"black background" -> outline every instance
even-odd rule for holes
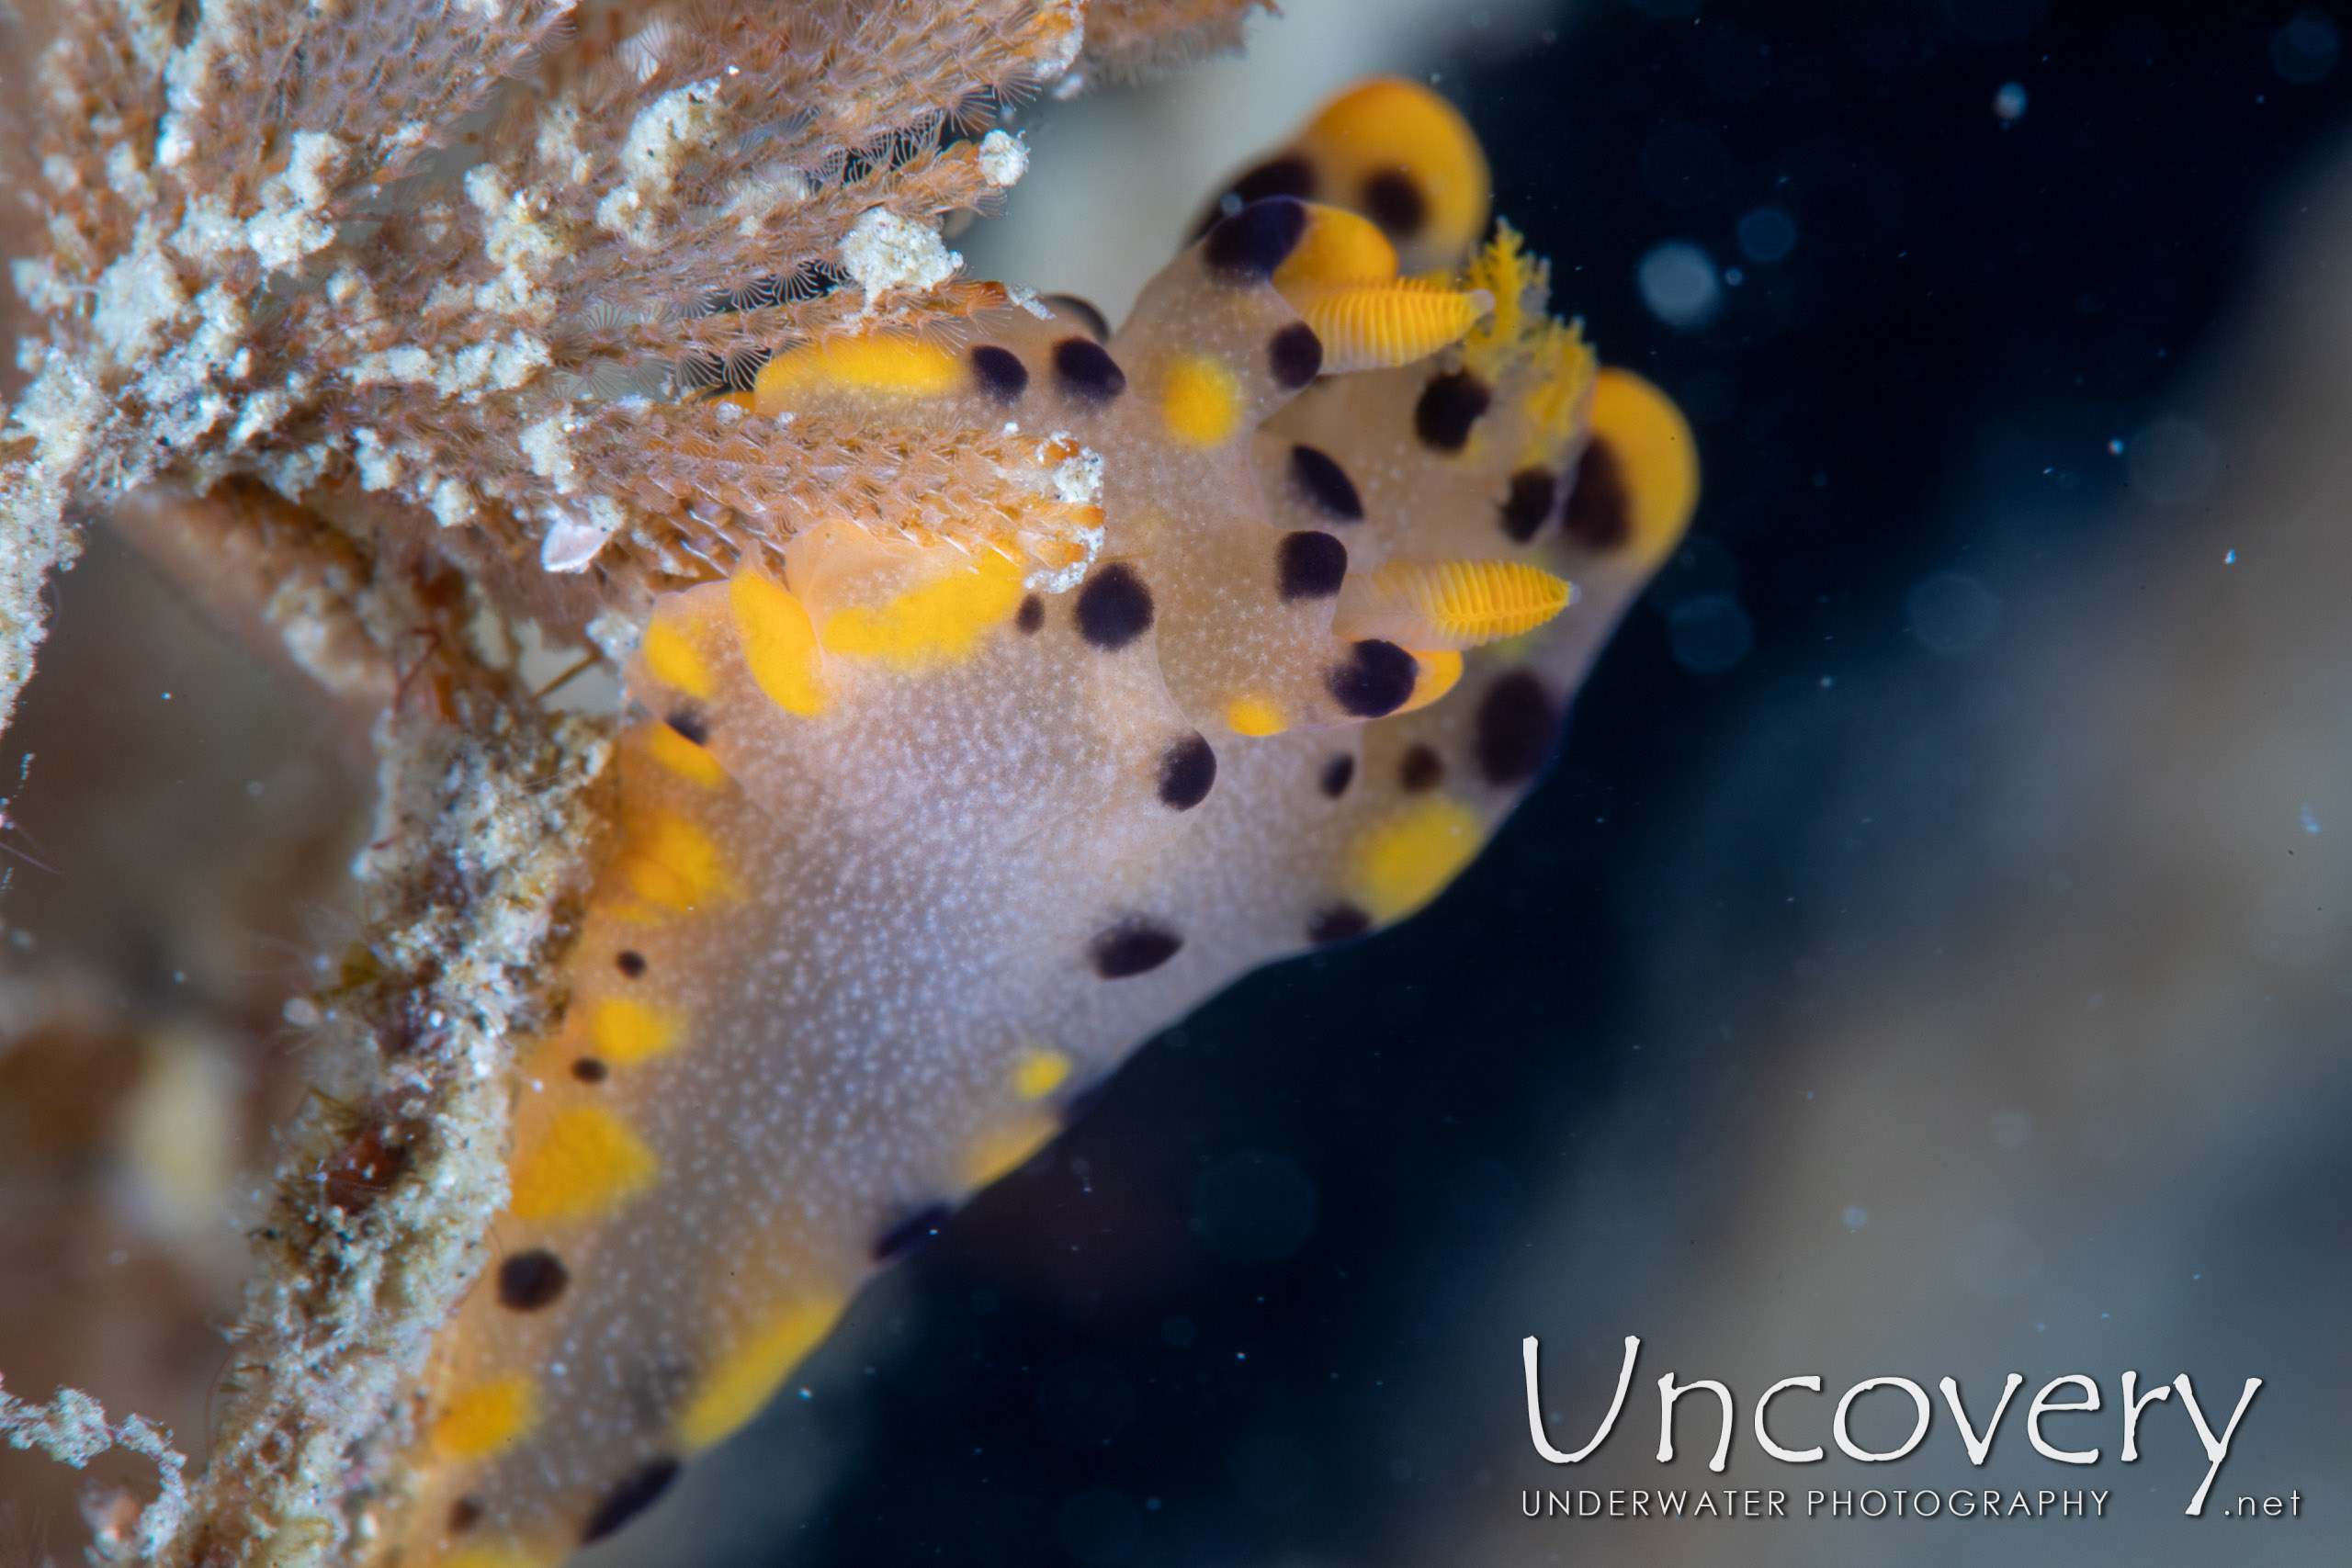
[[[1546,42],[1506,61],[1433,62],[1490,150],[1500,210],[1554,263],[1555,309],[1581,316],[1605,358],[1638,367],[1681,398],[1699,429],[1706,488],[1692,539],[1634,611],[1583,694],[1557,768],[1479,863],[1432,909],[1390,936],[1257,975],[1137,1054],[1085,1121],[921,1251],[876,1351],[823,1395],[853,1403],[860,1457],[817,1517],[772,1553],[794,1563],[1235,1562],[1360,1556],[1407,1517],[1476,1483],[1477,1453],[1391,1451],[1458,1309],[1520,1257],[1532,1204],[1576,1178],[1578,1125],[1623,1106],[1643,953],[1694,908],[1785,964],[1807,918],[1779,893],[1808,840],[1770,824],[1801,809],[1808,771],[1860,732],[1961,698],[1939,670],[1869,683],[1867,700],[1810,704],[1787,729],[1786,799],[1758,802],[1751,858],[1691,886],[1677,834],[1745,717],[1846,671],[1920,666],[1904,618],[1908,587],[1968,558],[1989,528],[2045,530],[2055,550],[2096,548],[2125,467],[2111,452],[2215,353],[2267,242],[2291,232],[2300,186],[2338,140],[2349,102],[2324,11],[2222,6],[2199,27],[2024,0],[1838,6],[1852,24],[1785,25],[1794,6],[1649,3],[1578,6]],[[1743,272],[1711,326],[1678,333],[1645,310],[1634,282],[1642,254],[1678,239]],[[1753,651],[1728,671],[1695,672],[1675,657],[1666,614],[1702,592],[1733,598],[1753,626]],[[1787,212],[1798,240],[1777,265],[1742,256],[1736,224],[1759,206]],[[2005,127],[1992,102],[2005,82],[2026,89],[2027,112]]]

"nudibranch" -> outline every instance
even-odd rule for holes
[[[850,515],[778,518],[769,557],[656,603],[627,682],[642,717],[623,735],[618,841],[579,932],[563,1024],[526,1055],[516,1092],[509,1207],[493,1224],[482,1277],[440,1339],[408,1472],[415,1501],[395,1560],[492,1568],[554,1562],[647,1509],[686,1461],[747,1423],[834,1323],[860,1282],[1053,1135],[1064,1110],[1141,1041],[1258,964],[1377,931],[1424,906],[1468,863],[1547,763],[1570,695],[1626,604],[1676,541],[1696,499],[1694,447],[1674,405],[1635,376],[1597,367],[1577,328],[1545,314],[1546,272],[1508,228],[1488,229],[1484,159],[1460,117],[1424,88],[1384,80],[1340,96],[1285,152],[1246,175],[1112,335],[1083,306],[1011,292],[954,342],[876,337],[783,348],[736,399],[738,431],[786,416],[864,419],[892,441],[953,429],[1032,434],[1091,506],[1090,557],[1041,564],[1012,547],[958,547],[989,525],[881,537]]]

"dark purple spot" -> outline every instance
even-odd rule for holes
[[[1517,670],[1500,676],[1481,698],[1475,720],[1475,754],[1482,775],[1498,787],[1517,784],[1535,776],[1549,760],[1557,736],[1560,716],[1553,701],[1534,673]]]
[[[1432,376],[1416,404],[1414,414],[1415,432],[1423,444],[1438,451],[1455,452],[1463,448],[1476,420],[1487,412],[1491,402],[1491,391],[1476,374],[1466,369]]]
[[[1044,601],[1039,594],[1034,592],[1024,595],[1015,615],[1015,626],[1024,634],[1034,633],[1042,627],[1045,613]]]
[[[1361,197],[1366,213],[1389,235],[1408,239],[1419,231],[1428,219],[1428,200],[1417,180],[1406,169],[1393,168],[1374,173],[1364,181]]]
[[[1283,534],[1277,547],[1277,586],[1280,598],[1284,602],[1331,597],[1339,592],[1346,575],[1349,557],[1345,544],[1331,535],[1309,530]]]
[[[1182,938],[1146,919],[1129,919],[1101,932],[1091,942],[1090,952],[1095,972],[1105,980],[1130,977],[1155,970],[1174,955],[1182,946]]]
[[[1557,481],[1551,469],[1532,466],[1511,475],[1508,497],[1499,507],[1501,528],[1515,543],[1528,544],[1550,514],[1556,500]]]
[[[1380,717],[1394,711],[1409,698],[1418,676],[1418,663],[1409,652],[1385,640],[1371,639],[1354,642],[1349,661],[1328,671],[1325,685],[1343,712],[1359,718]]]
[[[1415,743],[1407,750],[1400,761],[1398,777],[1401,787],[1408,793],[1421,793],[1431,789],[1442,780],[1445,766],[1437,752],[1425,743]]]
[[[706,745],[709,737],[709,728],[707,719],[692,709],[680,709],[668,716],[665,722],[671,729],[696,746]]]
[[[511,1254],[501,1262],[497,1276],[498,1300],[503,1306],[518,1311],[537,1311],[550,1305],[562,1295],[570,1280],[569,1269],[553,1252],[541,1247]]]
[[[634,950],[623,950],[616,955],[616,964],[621,975],[633,979],[641,977],[648,972],[649,963],[642,953]]]
[[[905,1255],[938,1235],[954,1213],[951,1205],[944,1201],[934,1201],[910,1213],[887,1228],[873,1243],[872,1255],[876,1263],[887,1263]]]
[[[1318,374],[1323,361],[1323,346],[1314,330],[1302,321],[1282,328],[1272,339],[1269,349],[1269,367],[1278,385],[1289,390],[1306,387]]]
[[[1303,235],[1306,220],[1306,208],[1296,200],[1283,196],[1254,201],[1211,230],[1205,242],[1205,257],[1212,270],[1228,281],[1246,284],[1265,280],[1291,254]]]
[[[1351,754],[1342,753],[1329,758],[1319,771],[1317,779],[1318,788],[1328,797],[1336,799],[1345,793],[1352,781],[1356,765],[1355,759]]]
[[[601,1084],[609,1077],[609,1068],[603,1060],[591,1056],[582,1056],[575,1059],[571,1067],[571,1075],[576,1080],[585,1084]]]
[[[1065,396],[1078,402],[1098,408],[1116,399],[1125,389],[1126,381],[1123,371],[1100,344],[1089,337],[1073,337],[1063,339],[1054,346],[1053,356],[1057,384]]]
[[[1309,918],[1306,933],[1310,942],[1317,947],[1329,946],[1362,936],[1371,929],[1372,919],[1366,912],[1351,904],[1341,902],[1317,910]]]
[[[447,1517],[447,1530],[453,1534],[461,1534],[473,1529],[484,1515],[484,1506],[479,1498],[471,1495],[465,1495],[452,1502]]]
[[[982,388],[994,400],[1008,404],[1019,400],[1028,387],[1029,376],[1028,369],[1016,354],[1001,346],[985,344],[974,348],[970,355],[975,374]]]
[[[675,1459],[662,1458],[652,1461],[614,1484],[590,1517],[582,1536],[582,1543],[592,1543],[614,1534],[654,1505],[675,1481],[681,1466]]]
[[[1078,591],[1074,610],[1078,629],[1088,643],[1105,651],[1116,650],[1134,641],[1152,626],[1154,603],[1148,588],[1128,564],[1115,561],[1097,569]]]
[[[1625,484],[1623,466],[1613,447],[1597,435],[1589,443],[1577,469],[1564,516],[1563,529],[1569,541],[1581,547],[1597,551],[1613,550],[1624,545],[1632,536],[1632,502]]]
[[[1209,794],[1216,776],[1217,761],[1213,749],[1204,737],[1195,732],[1171,744],[1161,756],[1159,773],[1158,797],[1165,805],[1175,810],[1187,810],[1200,804]]]
[[[1310,502],[1336,521],[1351,522],[1363,520],[1363,510],[1357,489],[1341,467],[1322,450],[1299,443],[1291,449],[1292,478]]]

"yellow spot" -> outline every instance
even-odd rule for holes
[[[1045,1047],[1033,1047],[1023,1052],[1014,1066],[1013,1084],[1017,1094],[1025,1100],[1036,1100],[1049,1094],[1066,1080],[1073,1066],[1069,1057],[1061,1052]]]
[[[817,636],[806,608],[786,589],[754,571],[738,571],[729,581],[729,608],[746,663],[763,693],[786,712],[806,716],[822,712],[825,700]]]
[[[1238,380],[1224,361],[1212,355],[1195,354],[1179,357],[1168,367],[1163,383],[1162,412],[1167,430],[1179,441],[1200,448],[1221,445],[1239,430],[1245,408]]]
[[[965,563],[961,559],[943,575],[901,593],[877,608],[853,605],[832,614],[823,625],[821,639],[826,649],[840,654],[871,659],[906,673],[963,660],[976,652],[984,635],[1011,617],[1023,595],[1019,567],[991,551]]]
[[[741,888],[721,860],[713,840],[685,818],[673,812],[654,811],[630,825],[626,847],[615,864],[629,891],[651,906],[673,911],[690,909],[711,900],[730,900],[741,896]]]
[[[1458,682],[1463,673],[1464,662],[1462,652],[1453,650],[1430,650],[1415,653],[1417,667],[1416,682],[1407,701],[1396,710],[1396,714],[1408,713],[1426,706],[1446,695]]]
[[[1473,648],[1524,633],[1548,622],[1572,601],[1576,591],[1567,581],[1524,562],[1492,559],[1436,562],[1393,560],[1368,573],[1349,575],[1333,623],[1334,635],[1351,639],[1382,638],[1416,652]]]
[[[1632,502],[1632,537],[1627,546],[1638,565],[1646,569],[1666,558],[1680,536],[1697,502],[1700,478],[1694,438],[1674,401],[1642,377],[1620,368],[1607,367],[1600,371],[1592,394],[1593,442],[1606,445],[1619,465],[1621,481]]]
[[[728,781],[725,770],[705,748],[690,740],[665,722],[643,726],[645,743],[651,758],[672,773],[703,786],[716,786]]]
[[[752,399],[755,412],[765,418],[792,409],[815,395],[840,393],[904,397],[931,397],[952,391],[961,384],[965,370],[958,356],[939,345],[920,339],[876,333],[797,348],[773,357],[762,369],[753,385]]]
[[[1365,831],[1351,849],[1349,880],[1358,901],[1378,922],[1392,921],[1414,911],[1437,895],[1476,854],[1484,833],[1480,818],[1464,802],[1441,795],[1413,804]]]
[[[1414,279],[1306,291],[1292,302],[1323,344],[1322,373],[1338,374],[1397,367],[1421,359],[1463,338],[1480,316],[1492,308],[1492,296],[1485,291],[1459,292]]]
[[[1376,225],[1350,209],[1312,202],[1306,206],[1309,220],[1297,245],[1272,276],[1276,289],[1295,305],[1298,293],[1343,285],[1387,282],[1397,276],[1396,251]]]
[[[675,1049],[684,1035],[684,1021],[675,1012],[630,998],[617,998],[605,1000],[596,1007],[591,1026],[591,1038],[596,1054],[611,1062],[627,1065],[644,1061]]]
[[[1454,265],[1486,226],[1490,177],[1482,150],[1465,120],[1445,100],[1419,84],[1395,78],[1374,78],[1340,95],[1319,110],[1295,145],[1315,172],[1317,196],[1376,216],[1383,209],[1372,195],[1374,181],[1384,176],[1405,178],[1420,199],[1423,220],[1414,231],[1393,233],[1403,271],[1415,272]]]
[[[1225,711],[1226,722],[1236,733],[1250,737],[1264,737],[1279,734],[1288,728],[1282,711],[1271,702],[1255,696],[1244,696],[1229,702]]]
[[[539,1416],[537,1384],[531,1375],[519,1373],[469,1388],[450,1399],[433,1426],[431,1442],[437,1456],[445,1461],[462,1462],[482,1459],[526,1437],[537,1424]]]
[[[976,1188],[987,1186],[1023,1164],[1056,1134],[1055,1119],[1041,1111],[1034,1111],[983,1132],[967,1149],[962,1163],[961,1177],[967,1187]]]
[[[841,1314],[843,1303],[836,1298],[819,1298],[795,1305],[718,1356],[677,1426],[680,1441],[691,1452],[715,1446],[755,1416],[791,1371],[822,1339]]]
[[[574,1218],[605,1213],[652,1185],[659,1172],[659,1158],[616,1115],[599,1107],[581,1107],[556,1113],[536,1137],[518,1150],[512,1176],[511,1212],[526,1220]]]
[[[647,626],[641,649],[647,670],[660,682],[697,699],[708,700],[716,690],[713,673],[698,649],[673,619],[658,616]]]

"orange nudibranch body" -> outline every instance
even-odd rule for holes
[[[778,560],[660,601],[628,679],[644,716],[623,738],[619,850],[598,883],[575,950],[564,1024],[527,1055],[517,1090],[510,1208],[495,1224],[483,1276],[440,1342],[397,1561],[495,1568],[555,1562],[650,1506],[684,1462],[752,1417],[876,1268],[1053,1134],[1064,1107],[1151,1033],[1258,964],[1374,931],[1424,906],[1471,860],[1544,767],[1583,671],[1690,516],[1697,482],[1690,435],[1669,402],[1636,377],[1597,367],[1576,331],[1545,314],[1545,272],[1506,227],[1486,243],[1486,164],[1457,115],[1422,87],[1380,81],[1335,100],[1153,283],[1108,342],[1076,308],[985,311],[957,345],[876,338],[782,352],[762,372],[744,421],[851,411],[902,432],[1014,430],[1036,439],[1101,523],[1090,558],[1053,571],[995,551],[881,538],[844,516],[774,519]]]

